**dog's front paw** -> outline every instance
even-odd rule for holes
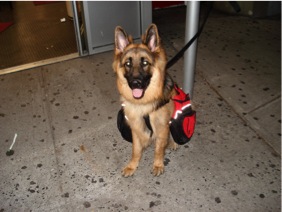
[[[154,176],[158,176],[164,173],[164,166],[163,165],[161,166],[154,166],[153,169],[153,174]]]
[[[129,177],[133,175],[136,170],[136,168],[133,168],[129,166],[125,167],[122,171],[122,176],[127,177]]]

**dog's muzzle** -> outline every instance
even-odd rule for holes
[[[141,79],[135,78],[133,79],[128,82],[129,86],[132,90],[132,94],[135,99],[139,99],[143,97],[146,89],[150,81],[150,78],[146,79]]]
[[[143,97],[145,89],[145,86],[143,82],[142,84],[142,80],[138,79],[133,79],[133,80],[129,82],[130,87],[132,90],[132,94],[134,98],[139,99]]]

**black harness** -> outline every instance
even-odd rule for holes
[[[127,141],[132,143],[132,134],[131,129],[126,120],[127,119],[124,113],[124,106],[121,106],[123,107],[119,110],[117,118],[117,125],[120,132],[123,138]],[[143,118],[147,127],[150,131],[150,136],[151,138],[153,134],[153,130],[150,122],[150,118],[149,115],[145,115]],[[156,111],[165,105],[170,101],[168,100],[163,100],[162,102],[161,100],[157,106],[154,111]]]
[[[192,109],[189,94],[185,94],[177,85],[174,85],[174,90],[175,88],[177,94],[172,98],[175,107],[174,112],[169,123],[170,131],[173,138],[176,143],[181,145],[185,144],[190,141],[194,132],[195,125],[196,121],[196,112]],[[123,138],[128,141],[132,143],[132,132],[130,127],[127,122],[127,118],[124,113],[124,107],[123,105],[118,114],[117,121],[117,125],[120,132]],[[151,132],[150,136],[152,137],[153,131],[150,121],[149,114],[143,117],[147,127]],[[164,100],[160,101],[154,111],[158,110],[169,102],[171,100]]]

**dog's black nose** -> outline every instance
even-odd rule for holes
[[[138,79],[134,79],[131,83],[131,88],[133,89],[138,88],[142,88],[142,81]]]

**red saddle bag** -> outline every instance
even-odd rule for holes
[[[175,107],[174,112],[170,121],[170,131],[173,138],[176,143],[180,145],[187,144],[185,143],[189,142],[193,135],[195,129],[196,119],[196,113],[192,108],[191,102],[190,99],[189,94],[183,93],[185,92],[181,89],[176,85],[175,84],[175,89],[177,93],[172,99],[174,101],[174,105]]]

